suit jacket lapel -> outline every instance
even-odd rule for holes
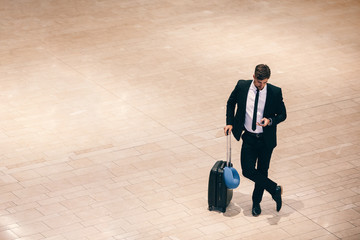
[[[243,107],[245,111],[246,109],[246,107],[248,95],[249,89],[252,82],[252,80],[248,80],[248,81],[245,86],[243,90],[244,91],[242,95],[244,98],[242,102],[244,103]],[[244,115],[245,117],[245,112]]]

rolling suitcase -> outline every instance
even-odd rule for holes
[[[227,161],[220,160],[215,163],[210,172],[209,178],[208,191],[208,205],[210,211],[215,210],[219,210],[224,213],[232,198],[233,194],[233,190],[226,187],[224,177],[224,168],[227,166],[232,168],[231,159],[231,141],[229,146],[229,138],[231,138],[231,134],[227,134]]]

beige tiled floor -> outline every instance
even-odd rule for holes
[[[78,1],[0,0],[0,240],[21,239],[77,239],[152,239],[156,240],[219,239],[231,240],[246,239],[317,239],[360,239],[360,126],[359,64],[360,60],[360,2],[355,0],[299,1],[171,0],[84,0]],[[207,211],[207,185],[209,170],[216,160],[225,159],[226,140],[221,132],[225,122],[225,103],[237,80],[250,78],[257,63],[267,63],[272,69],[271,82],[282,87],[289,118],[278,127],[278,145],[273,154],[270,177],[284,186],[283,209],[277,214],[272,198],[266,193],[262,204],[263,214],[256,218],[250,216],[252,182],[242,178],[226,214]],[[234,141],[232,158],[236,168],[240,171],[239,156],[240,144]]]

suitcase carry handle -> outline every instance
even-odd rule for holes
[[[238,187],[240,183],[240,177],[236,169],[232,167],[231,158],[231,134],[230,132],[227,136],[227,167],[224,168],[224,177],[225,185],[230,189],[234,189]]]
[[[228,131],[227,138],[227,166],[230,167],[231,167],[231,131]]]

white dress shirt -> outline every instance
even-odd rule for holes
[[[263,127],[256,125],[256,128],[254,132],[252,129],[252,123],[254,107],[255,100],[257,88],[255,86],[253,81],[250,86],[248,93],[246,105],[246,110],[245,121],[244,125],[247,131],[255,133],[262,133],[263,131]],[[266,100],[267,88],[267,84],[263,89],[259,91],[259,95],[257,113],[257,118],[256,122],[260,122],[263,117],[264,109]]]

